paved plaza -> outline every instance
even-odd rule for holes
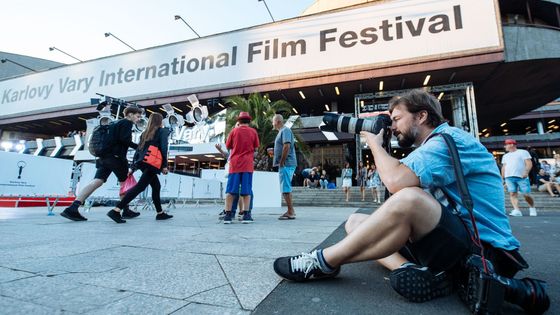
[[[255,224],[235,224],[227,226],[217,222],[218,206],[190,207],[173,210],[174,218],[166,222],[154,221],[154,212],[143,212],[140,217],[118,226],[105,216],[106,208],[93,208],[87,215],[89,222],[70,222],[58,216],[47,217],[45,209],[16,209],[0,208],[0,314],[251,314],[432,314],[468,314],[465,307],[453,296],[422,304],[408,303],[393,292],[389,285],[386,271],[370,262],[344,266],[339,277],[332,280],[305,284],[281,282],[272,269],[273,258],[311,250],[319,244],[330,244],[343,237],[342,222],[357,208],[298,208],[298,220],[277,221],[281,209],[255,209]],[[552,301],[550,314],[560,314],[559,297],[558,258],[560,254],[560,213],[549,211],[536,218],[512,218],[513,230],[523,243],[523,252],[532,267],[527,275],[547,280]],[[523,314],[509,307],[509,313]]]

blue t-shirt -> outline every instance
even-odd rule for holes
[[[290,149],[288,150],[288,154],[286,158],[284,166],[289,167],[293,167],[297,166],[297,162],[295,148],[295,140],[291,129],[286,127],[282,127],[279,131],[275,139],[274,150],[273,166],[279,166],[280,161],[282,156],[283,145],[287,143],[291,144],[290,145]]]
[[[505,212],[505,202],[501,176],[493,157],[482,144],[469,134],[462,130],[444,123],[437,127],[432,133],[446,133],[452,136],[456,143],[466,181],[474,203],[474,214],[481,240],[485,241],[495,247],[510,250],[519,248],[520,243],[512,234],[508,218]],[[444,204],[448,203],[445,197],[445,193],[457,206],[464,221],[472,228],[468,211],[462,205],[454,174],[453,167],[448,149],[442,137],[434,136],[428,140],[400,162],[412,170],[420,180],[420,186],[431,193],[437,199]]]

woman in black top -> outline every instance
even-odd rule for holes
[[[126,221],[122,219],[120,212],[139,194],[143,191],[150,185],[152,189],[152,200],[157,211],[156,220],[164,220],[174,217],[164,212],[161,205],[160,194],[161,186],[157,175],[160,173],[168,174],[167,162],[168,140],[168,133],[167,129],[163,128],[163,116],[158,113],[154,113],[150,116],[146,130],[142,134],[139,145],[133,160],[132,167],[133,171],[138,168],[142,171],[142,175],[136,185],[130,189],[116,207],[106,214],[117,223],[125,223]],[[155,146],[160,150],[162,158],[161,168],[158,169],[151,165],[143,161],[149,146]]]

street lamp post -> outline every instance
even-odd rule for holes
[[[135,49],[129,45],[113,34],[109,32],[107,32],[104,34],[106,38],[107,37],[111,36],[113,37],[128,47],[134,51],[136,51],[136,49]]]
[[[56,50],[74,59],[80,61],[78,62],[83,62],[83,60],[81,60],[61,50],[53,46],[51,47],[49,47],[49,51],[53,51]]]
[[[186,21],[179,15],[175,15],[174,18],[175,20],[179,20],[179,19],[194,33],[195,33],[198,38],[200,38],[200,36]]]
[[[23,65],[19,63],[14,61],[7,58],[2,58],[1,60],[0,58],[0,62],[3,63],[10,62],[24,68],[34,72],[38,72],[37,71],[33,69]]]

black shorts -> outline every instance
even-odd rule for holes
[[[398,252],[410,261],[422,266],[426,266],[435,271],[446,271],[451,269],[467,255],[473,252],[473,248],[474,244],[471,240],[469,232],[459,216],[453,213],[451,209],[441,205],[441,216],[437,226],[429,233],[420,240],[413,243],[409,242]]]
[[[115,157],[106,157],[97,159],[96,165],[97,170],[94,179],[100,179],[106,182],[111,173],[111,172],[115,174],[119,182],[123,182],[126,180],[128,173],[128,162],[126,159]]]

